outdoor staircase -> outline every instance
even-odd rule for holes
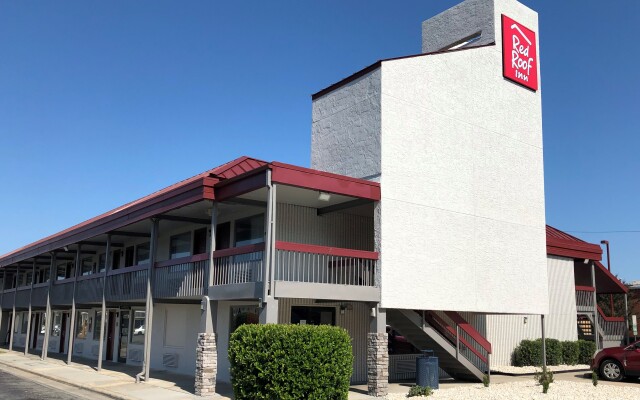
[[[605,348],[619,346],[624,343],[626,326],[624,317],[607,317],[599,306],[597,306],[598,312],[597,316],[598,320],[597,335],[599,342],[599,348]],[[594,315],[591,313],[586,313],[579,316],[578,323],[579,328],[585,339],[596,341],[593,334],[594,320]],[[590,328],[586,328],[587,322]]]
[[[484,375],[489,369],[489,361],[492,345],[457,313],[453,312],[418,311],[395,309],[387,309],[387,323],[404,336],[407,341],[420,350],[433,350],[439,362],[439,367],[452,377],[456,379],[472,381],[481,381]]]

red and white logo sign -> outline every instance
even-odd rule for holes
[[[535,91],[538,89],[538,65],[536,45],[536,33],[503,14],[502,19],[503,66],[503,76],[508,79],[527,87]]]

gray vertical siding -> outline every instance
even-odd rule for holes
[[[374,245],[374,226],[373,215],[369,216],[356,215],[338,212],[317,216],[317,209],[289,204],[277,203],[277,214],[278,218],[276,230],[276,239],[282,241],[329,246],[361,250],[373,251]]]
[[[546,337],[561,340],[577,340],[577,313],[576,309],[573,259],[559,257],[547,256],[549,292],[549,313],[546,317],[545,322]],[[540,315],[487,315],[487,338],[492,344],[493,352],[491,362],[493,366],[511,364],[511,357],[514,349],[522,339],[535,339],[541,337],[541,330]]]
[[[366,361],[367,353],[367,336],[369,329],[369,308],[365,303],[351,302],[345,302],[317,303],[311,299],[301,299],[279,298],[279,323],[283,324],[290,323],[291,317],[291,306],[303,306],[336,307],[336,325],[347,330],[352,339],[352,343],[354,359],[352,383],[363,383],[367,381]],[[347,305],[350,309],[345,310],[345,314],[340,314],[339,308],[341,304]]]

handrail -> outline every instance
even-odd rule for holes
[[[470,324],[459,314],[453,311],[445,311],[445,314],[450,318],[465,332],[481,346],[487,353],[492,354],[492,346],[490,342],[485,338]]]
[[[625,320],[625,318],[624,317],[620,317],[606,316],[598,304],[597,308],[600,315],[606,322],[624,322]]]
[[[142,271],[146,271],[148,269],[148,265],[146,264],[142,264],[144,265],[140,265],[129,267],[120,268],[115,270],[110,270],[107,275],[110,276],[127,273],[132,272]]]
[[[243,246],[225,249],[214,251],[213,258],[219,258],[231,256],[238,255],[253,253],[257,252],[264,251],[265,247],[265,242],[261,243],[253,244]]]
[[[276,241],[275,247],[279,250],[293,251],[327,255],[345,257],[361,258],[364,259],[378,260],[379,256],[377,252],[349,249],[334,247],[315,245],[297,243],[280,241]]]
[[[190,256],[173,259],[162,261],[156,262],[154,266],[156,268],[160,268],[189,263],[193,262],[206,261],[209,257],[209,253],[201,253],[203,254],[198,254]]]
[[[56,285],[62,284],[69,283],[73,282],[75,279],[75,277],[69,277],[71,278],[67,278],[60,280],[54,280],[53,284]]]
[[[34,288],[47,287],[49,284],[49,282],[44,282],[42,283],[34,284],[33,287]]]
[[[470,343],[462,336],[458,336],[455,329],[446,323],[444,320],[434,313],[428,311],[427,314],[429,319],[431,319],[436,325],[440,325],[441,328],[446,330],[455,340],[456,338],[481,360],[485,363],[488,363],[488,359],[480,352]],[[458,325],[461,329],[463,328],[459,325]]]
[[[83,281],[87,280],[100,278],[104,276],[104,272],[99,272],[101,273],[96,273],[85,275],[79,276],[77,277],[77,281]]]
[[[595,288],[590,286],[577,286],[576,284],[575,289],[576,291],[580,291],[595,292]]]
[[[23,286],[17,287],[17,291],[28,290],[32,287],[30,285],[28,286]]]

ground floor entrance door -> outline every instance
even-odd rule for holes
[[[118,355],[118,362],[126,363],[129,334],[130,318],[130,310],[124,310],[120,312],[120,324],[119,331],[120,335]]]
[[[63,313],[62,315],[62,319],[60,329],[60,338],[59,349],[59,353],[64,353],[65,350],[66,336],[67,318],[68,320],[69,314],[67,313]]]
[[[115,336],[116,322],[116,311],[109,311],[108,313],[106,339],[106,360],[113,361],[113,353]]]
[[[32,324],[30,333],[32,338],[32,343],[31,348],[36,349],[37,345],[37,341],[40,330],[40,313],[35,313],[33,316]]]

